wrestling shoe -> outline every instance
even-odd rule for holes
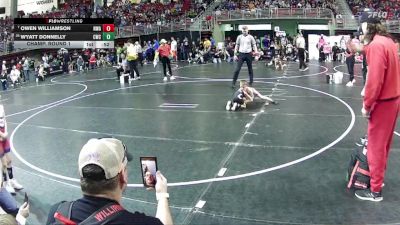
[[[238,105],[235,101],[235,103],[233,103],[231,109],[232,111],[236,111],[237,107],[238,109]]]
[[[226,110],[229,111],[230,111],[232,103],[230,102],[232,101],[228,101],[226,106]]]

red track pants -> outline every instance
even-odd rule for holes
[[[382,184],[384,180],[384,176],[386,168],[390,148],[392,141],[393,133],[395,129],[397,118],[399,111],[400,102],[400,98],[395,98],[395,99],[383,101],[379,101],[375,104],[372,112],[371,113],[368,125],[368,150],[367,154],[370,173],[371,178],[370,182],[371,186],[371,191],[376,192],[380,192],[382,188]]]

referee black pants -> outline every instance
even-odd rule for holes
[[[252,61],[252,57],[251,53],[239,53],[238,59],[238,63],[236,69],[234,73],[232,84],[235,85],[238,78],[239,73],[244,62],[246,62],[248,68],[249,76],[249,84],[252,85],[253,81],[253,74]]]
[[[298,48],[299,65],[299,69],[306,68],[307,68],[307,66],[305,62],[305,49],[303,48]]]
[[[132,78],[136,77],[134,75],[136,72],[136,76],[139,77],[140,77],[139,70],[137,68],[137,60],[130,60],[132,61],[128,61],[128,64],[130,72],[130,78],[134,79]]]

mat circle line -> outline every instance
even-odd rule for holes
[[[324,68],[325,71],[320,72],[311,74],[307,74],[294,76],[287,75],[274,77],[260,78],[254,78],[255,81],[260,80],[272,80],[285,78],[286,79],[292,79],[297,78],[310,77],[319,75],[327,73],[329,69],[327,67],[320,65],[313,64],[309,64],[309,65],[313,65]],[[198,77],[190,77],[180,76],[178,75],[175,77],[183,79],[202,80],[206,80],[213,79],[215,80],[219,78]]]
[[[312,158],[324,152],[342,140],[351,130],[355,123],[355,114],[351,107],[348,104],[338,97],[322,91],[311,88],[290,84],[279,83],[279,85],[293,87],[316,92],[333,98],[345,105],[350,112],[351,116],[351,120],[348,127],[337,139],[313,153],[292,161],[276,166],[269,168],[232,176],[223,177],[206,179],[189,181],[181,182],[169,183],[168,186],[183,186],[230,180],[238,179],[257,175],[288,167]],[[19,160],[27,166],[37,171],[56,178],[74,182],[80,182],[79,179],[61,175],[40,168],[30,163],[23,158],[16,149],[14,145],[14,137],[21,126],[29,120],[41,113],[60,105],[87,97],[103,94],[126,89],[162,85],[171,84],[188,83],[211,82],[223,82],[230,81],[230,79],[208,79],[210,80],[194,81],[179,81],[167,83],[160,83],[146,84],[134,86],[124,87],[102,91],[81,96],[70,99],[54,104],[31,115],[22,121],[13,131],[10,137],[10,144],[14,154]],[[128,184],[128,187],[143,187],[143,184]],[[273,82],[261,81],[255,81],[255,82],[267,84],[274,84]]]

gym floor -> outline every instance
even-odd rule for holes
[[[178,79],[171,82],[162,82],[161,67],[155,68],[150,64],[140,68],[142,80],[122,85],[116,79],[114,68],[97,69],[86,73],[66,75],[53,77],[38,85],[34,82],[1,93],[1,102],[5,107],[12,146],[16,179],[26,187],[16,195],[16,200],[21,204],[24,191],[30,195],[31,213],[28,224],[44,224],[51,205],[62,200],[72,200],[81,197],[78,179],[77,161],[79,152],[84,143],[92,137],[113,136],[122,140],[135,158],[129,164],[129,174],[130,184],[124,195],[123,204],[128,210],[144,212],[149,215],[155,215],[156,209],[155,193],[141,187],[139,156],[157,156],[159,168],[169,181],[170,204],[175,224],[189,225],[276,224],[400,224],[400,178],[398,174],[400,167],[399,134],[395,134],[383,192],[384,199],[381,203],[364,202],[355,198],[353,192],[346,189],[345,175],[351,153],[356,147],[355,142],[366,133],[367,122],[360,114],[362,102],[360,94],[363,82],[361,77],[356,77],[357,81],[354,87],[344,86],[349,77],[345,74],[343,84],[326,84],[326,75],[337,71],[348,72],[343,64],[310,62],[308,72],[298,72],[298,63],[290,63],[284,71],[277,71],[261,62],[254,62],[255,88],[278,101],[280,105],[266,105],[260,100],[248,105],[248,109],[236,112],[225,111],[225,103],[232,97],[231,80],[236,64],[222,64],[190,65],[182,63],[173,66]],[[247,69],[244,64],[239,79],[248,79]],[[356,67],[356,74],[362,74],[359,63]],[[227,171],[221,176],[217,175],[223,167]]]

